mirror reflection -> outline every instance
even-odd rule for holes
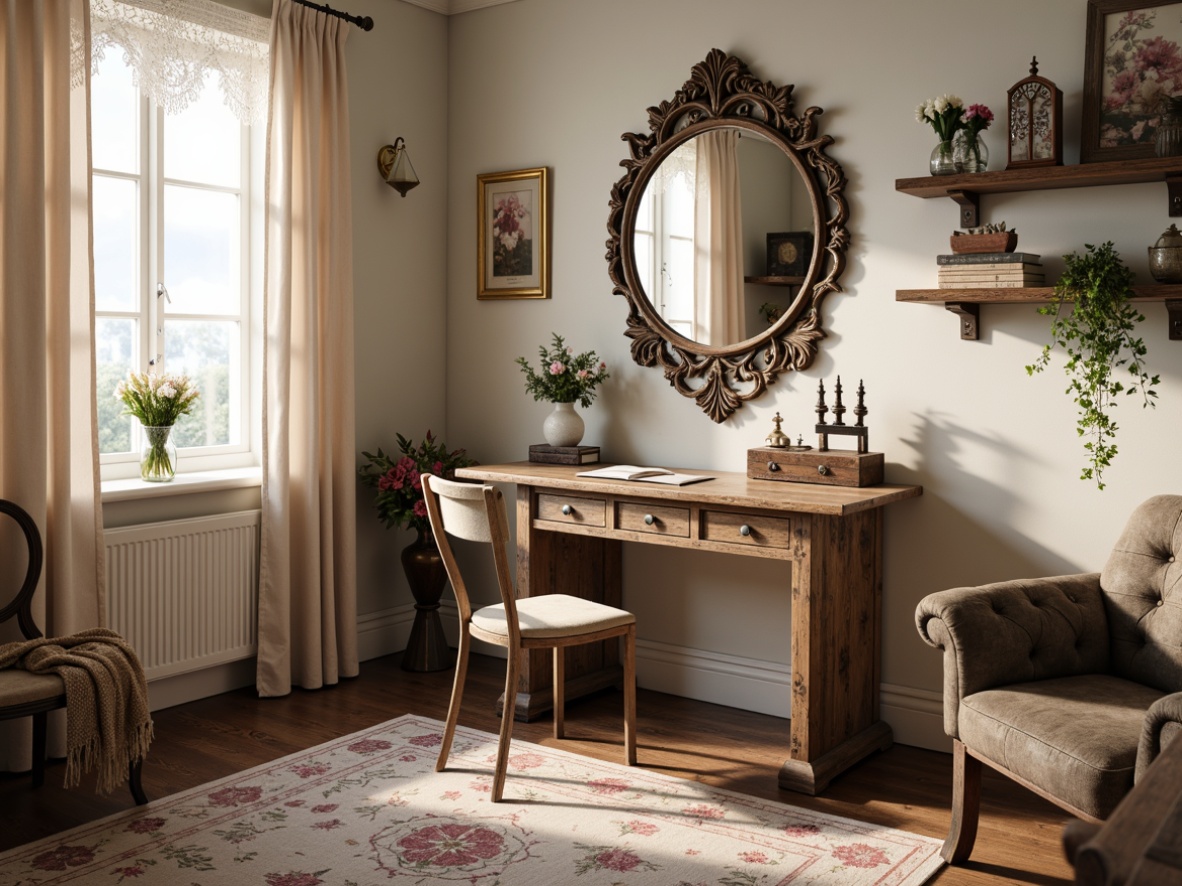
[[[664,158],[647,184],[638,208],[632,240],[637,273],[644,296],[671,329],[686,339],[708,346],[729,346],[762,333],[790,306],[810,265],[814,223],[808,190],[795,164],[780,146],[752,130],[723,127],[693,136]]]

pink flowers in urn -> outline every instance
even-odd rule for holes
[[[379,517],[388,529],[394,525],[408,526],[422,532],[428,530],[429,520],[423,493],[421,475],[428,472],[452,480],[456,468],[468,466],[475,463],[463,449],[450,450],[428,430],[424,440],[417,446],[399,433],[396,437],[401,455],[397,457],[386,454],[380,447],[376,453],[362,452],[368,462],[359,469],[359,476],[363,483],[378,490],[374,501]]]

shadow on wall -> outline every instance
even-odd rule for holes
[[[919,416],[914,437],[899,441],[915,450],[919,458],[914,471],[894,465],[889,476],[899,482],[924,483],[923,507],[900,511],[892,530],[904,538],[912,556],[922,556],[922,588],[915,588],[916,600],[931,591],[1035,575],[1065,574],[1100,569],[1107,551],[1094,563],[1082,564],[1069,561],[1016,528],[1020,498],[1013,491],[1028,488],[1023,479],[1030,468],[1028,455],[1015,451],[997,435],[955,424],[936,411]],[[1008,482],[1002,486],[983,478],[965,464],[970,448],[991,451],[996,462],[1005,464]],[[955,485],[956,501],[943,496],[947,487]]]

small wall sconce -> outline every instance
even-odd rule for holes
[[[392,145],[385,145],[380,149],[377,160],[378,167],[385,182],[397,190],[404,198],[409,190],[417,186],[420,182],[411,163],[402,137],[398,137]]]

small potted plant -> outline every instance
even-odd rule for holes
[[[541,360],[540,371],[536,372],[523,356],[516,359],[526,377],[526,390],[537,401],[548,401],[556,406],[543,424],[543,434],[548,444],[557,447],[577,446],[582,438],[585,426],[583,420],[574,409],[575,401],[587,409],[595,399],[595,388],[610,377],[604,362],[600,361],[594,350],[575,355],[562,336],[553,332],[551,348],[538,347]]]
[[[143,480],[151,482],[170,482],[175,476],[177,454],[175,445],[171,439],[171,429],[181,416],[189,414],[200,393],[186,375],[133,372],[116,386],[115,397],[125,405],[124,413],[138,419],[143,427],[144,437],[140,461],[140,473]]]
[[[1065,255],[1066,269],[1056,285],[1051,304],[1038,308],[1040,314],[1052,317],[1050,344],[1045,345],[1039,358],[1025,369],[1030,374],[1043,371],[1049,364],[1051,350],[1061,346],[1068,356],[1064,369],[1070,381],[1066,391],[1078,406],[1077,434],[1084,438],[1088,461],[1080,479],[1095,481],[1099,490],[1104,490],[1103,472],[1118,452],[1113,440],[1118,429],[1111,413],[1120,394],[1141,396],[1142,407],[1154,407],[1159,376],[1150,376],[1143,367],[1147,351],[1142,339],[1134,336],[1135,325],[1145,318],[1130,301],[1133,272],[1124,264],[1110,241],[1098,247],[1086,243],[1086,253]],[[1118,380],[1117,373],[1124,366],[1130,376],[1127,385]],[[1063,312],[1065,303],[1071,306],[1070,312]]]

